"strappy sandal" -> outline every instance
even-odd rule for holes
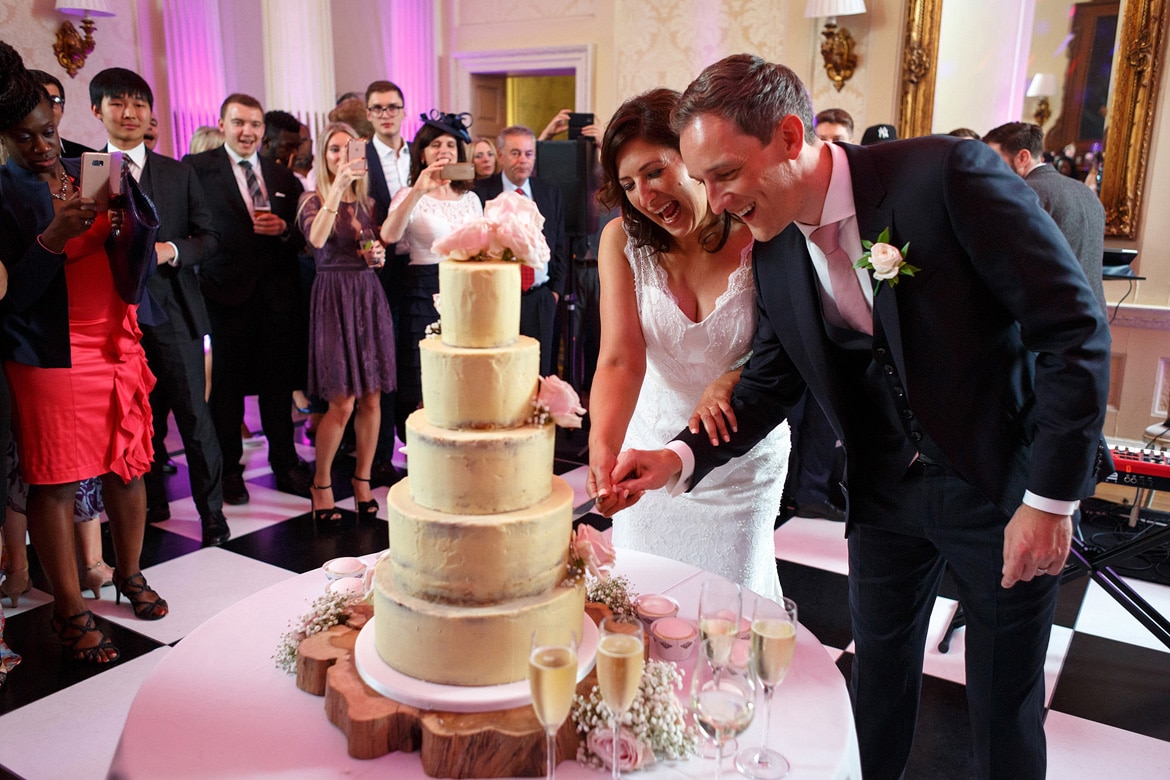
[[[133,609],[134,613],[139,619],[148,620],[157,620],[166,616],[169,612],[168,604],[147,583],[143,574],[139,572],[123,580],[115,570],[113,574],[113,580],[116,590],[115,598],[116,604],[120,604],[121,597],[125,594]],[[153,595],[154,599],[144,598],[148,594]]]
[[[343,517],[340,511],[336,506],[323,509],[317,509],[311,498],[312,514],[314,522],[327,522],[332,523],[339,522]],[[332,485],[319,486],[314,483],[309,490],[314,491],[319,491],[332,490]]]
[[[369,501],[356,501],[356,486],[355,484],[355,498],[356,508],[359,520],[377,520],[377,514],[379,510],[379,505],[377,501],[371,498]],[[370,478],[363,478],[354,476],[350,482],[362,482],[368,485],[371,483]]]
[[[64,649],[76,661],[99,664],[112,663],[120,658],[120,651],[97,627],[93,613],[87,610],[64,619],[54,613],[51,618],[51,627],[60,639]],[[95,632],[102,640],[94,646],[81,648],[77,647],[84,637]]]

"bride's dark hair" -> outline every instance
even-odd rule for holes
[[[667,231],[633,207],[619,183],[617,158],[625,145],[635,140],[642,140],[650,144],[664,146],[679,152],[679,138],[670,127],[671,113],[680,100],[680,92],[659,87],[625,101],[609,121],[601,146],[601,162],[603,180],[597,195],[599,201],[608,209],[620,207],[624,225],[636,246],[647,246],[661,252],[669,251],[672,244],[671,236]],[[730,233],[731,217],[726,212],[719,216],[712,215],[701,227],[700,243],[707,252],[715,252],[723,247]]]

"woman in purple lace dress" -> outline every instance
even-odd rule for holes
[[[302,196],[298,214],[298,224],[313,250],[317,272],[311,292],[308,394],[328,401],[328,410],[316,429],[316,472],[311,496],[314,519],[336,521],[342,516],[334,504],[331,480],[331,467],[350,416],[356,412],[354,423],[357,449],[353,487],[359,519],[376,519],[379,504],[372,498],[369,478],[380,425],[380,394],[396,389],[395,343],[390,311],[377,275],[386,257],[371,210],[373,202],[368,195],[364,152],[348,161],[346,144],[359,137],[349,125],[338,123],[327,126],[320,136],[316,163],[317,189]]]

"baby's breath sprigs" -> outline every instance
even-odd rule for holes
[[[624,576],[620,575],[602,579],[588,577],[586,581],[586,601],[605,604],[617,616],[623,616],[631,618],[638,617],[633,604],[633,600],[636,595],[631,590],[631,582]]]
[[[622,716],[621,725],[624,731],[629,731],[647,748],[653,752],[656,760],[682,760],[694,755],[698,741],[698,734],[693,726],[687,727],[684,710],[676,694],[682,687],[682,677],[673,663],[651,660],[646,663],[637,696],[629,710]],[[598,686],[594,686],[587,696],[575,695],[571,715],[581,739],[576,760],[581,764],[601,769],[604,765],[602,759],[590,751],[588,734],[595,729],[606,729],[610,727],[612,715],[602,699]]]
[[[351,607],[362,600],[362,596],[342,593],[328,592],[312,602],[310,611],[294,622],[290,621],[289,626],[290,630],[283,634],[273,659],[277,667],[289,674],[294,673],[296,669],[297,650],[300,643],[308,637],[337,625],[346,619],[346,614]]]

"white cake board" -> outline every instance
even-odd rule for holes
[[[475,687],[429,683],[404,674],[392,668],[382,660],[377,651],[375,641],[375,618],[371,618],[360,631],[354,649],[355,666],[362,680],[379,694],[419,709],[466,713],[483,712],[521,707],[532,703],[528,679],[506,684]],[[589,617],[584,615],[578,651],[578,682],[585,678],[594,666],[599,636],[598,628]]]

